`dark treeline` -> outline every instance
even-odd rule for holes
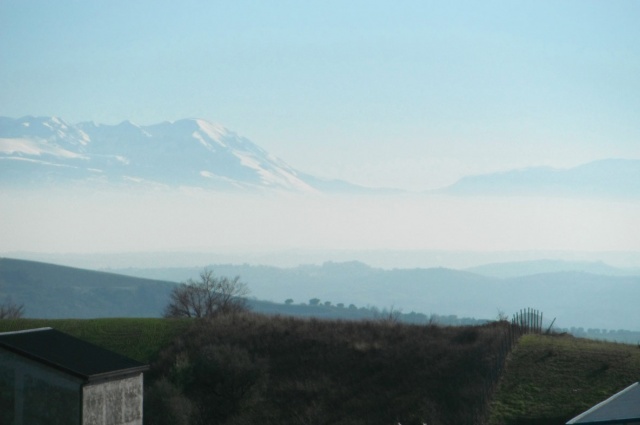
[[[359,307],[354,304],[346,305],[342,303],[333,304],[329,301],[324,301],[314,298],[308,303],[300,303],[286,302],[282,304],[250,299],[246,301],[251,310],[258,313],[270,315],[283,315],[299,317],[346,320],[376,320],[390,317],[400,322],[415,324],[435,324],[449,326],[484,325],[489,320],[449,315],[427,314],[412,311],[407,313],[393,307],[381,308],[374,306],[363,306]]]

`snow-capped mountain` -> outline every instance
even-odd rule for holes
[[[18,119],[0,117],[0,185],[38,185],[46,183],[79,182],[97,182],[122,185],[159,185],[168,187],[187,186],[219,190],[273,189],[300,192],[315,192],[333,188],[357,190],[358,186],[344,182],[326,181],[301,173],[245,138],[219,125],[195,118],[144,126],[139,126],[127,121],[114,125],[105,125],[89,122],[73,125],[55,117],[25,117]]]

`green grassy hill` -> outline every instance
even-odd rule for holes
[[[127,356],[144,363],[150,363],[156,359],[159,352],[170,344],[176,336],[183,332],[191,325],[192,321],[185,319],[174,320],[176,319],[116,318],[107,318],[103,319],[32,319],[0,320],[0,332],[5,332],[46,327],[51,327],[102,347]]]
[[[570,419],[640,379],[640,350],[637,346],[575,338],[568,335],[560,336],[527,335],[522,337],[510,356],[492,404],[490,425],[556,425],[564,424]]]

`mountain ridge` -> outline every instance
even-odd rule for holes
[[[375,190],[337,180],[324,180],[302,173],[247,139],[219,124],[214,124],[202,119],[186,119],[143,126],[127,121],[112,125],[84,122],[72,125],[57,117],[35,117],[28,116],[17,119],[0,118],[0,161],[4,162],[0,175],[0,183],[23,183],[21,185],[69,182],[98,182],[124,185],[147,184],[169,187],[191,186],[224,191],[249,190],[280,190],[315,194],[324,190],[345,191]]]
[[[590,162],[569,168],[558,168],[543,166],[514,169],[500,172],[466,176],[451,185],[429,192],[430,193],[453,195],[524,196],[586,197],[622,198],[627,197],[640,198],[640,159],[607,158]]]
[[[61,184],[114,185],[119,188],[134,186],[167,188],[194,187],[210,190],[231,192],[246,191],[280,191],[302,193],[385,194],[400,194],[408,191],[389,187],[367,187],[342,180],[321,178],[296,169],[251,141],[222,125],[198,118],[181,119],[142,126],[126,120],[114,125],[102,124],[89,121],[71,124],[58,117],[42,117],[26,116],[18,119],[0,116],[0,186],[17,187],[39,187],[45,184]],[[466,196],[508,196],[591,197],[607,199],[640,198],[640,160],[608,158],[594,161],[571,168],[531,167],[463,177],[456,182],[444,188],[422,192],[428,195]]]

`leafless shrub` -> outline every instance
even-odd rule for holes
[[[16,319],[24,317],[24,305],[15,303],[9,298],[2,304],[0,304],[0,319]]]
[[[225,277],[216,277],[211,270],[205,269],[200,275],[199,280],[190,279],[174,288],[170,295],[170,301],[164,312],[164,317],[180,317],[209,318],[221,314],[227,314],[247,311],[248,307],[245,298],[249,293],[247,286],[236,277],[232,279]]]

